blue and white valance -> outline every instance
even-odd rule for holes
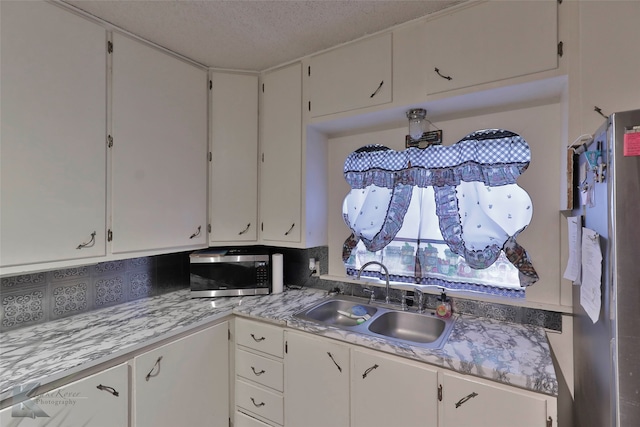
[[[517,270],[519,287],[527,286],[539,279],[525,250],[515,242],[515,238],[530,222],[532,215],[532,203],[527,193],[516,184],[516,180],[528,167],[530,160],[529,146],[521,136],[507,130],[492,129],[474,132],[451,146],[431,146],[426,149],[412,147],[400,152],[378,145],[366,146],[350,154],[345,161],[344,176],[352,189],[343,202],[343,215],[345,222],[353,232],[353,237],[345,243],[344,258],[348,271],[354,271],[367,261],[360,262],[353,255],[364,250],[370,253],[388,253],[387,258],[392,257],[396,247],[404,251],[402,271],[389,271],[393,274],[420,283],[440,280],[452,283],[461,283],[457,270],[449,268],[456,257],[456,265],[475,270],[488,269],[501,259]],[[425,260],[425,249],[433,261],[434,255],[449,266],[445,269],[422,268],[421,260]],[[485,279],[479,280],[478,286],[486,286]],[[437,278],[444,270],[448,270],[445,277]],[[389,258],[384,265],[392,264]]]

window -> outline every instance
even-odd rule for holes
[[[354,276],[365,262],[375,260],[385,264],[393,281],[439,286],[449,289],[476,291],[518,298],[524,297],[524,289],[539,279],[526,252],[516,241],[516,237],[531,221],[533,207],[529,195],[516,184],[516,179],[529,166],[530,150],[523,138],[512,132],[500,129],[475,131],[452,146],[431,146],[425,149],[412,147],[400,152],[378,145],[366,146],[350,154],[345,161],[344,175],[352,190],[343,201],[343,218],[353,233],[344,244],[343,257],[348,274]],[[380,277],[379,267],[373,266],[362,272],[363,276]]]

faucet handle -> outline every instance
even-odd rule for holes
[[[425,312],[424,303],[424,294],[420,288],[416,287],[415,289],[414,287],[414,302],[416,303],[417,307],[417,312],[419,313],[423,313]]]
[[[368,288],[364,287],[363,290],[363,292],[368,293],[370,294],[369,303],[374,303],[375,301],[375,295],[374,288]]]
[[[409,309],[408,305],[407,304],[407,300],[414,300],[414,298],[410,296],[407,296],[407,291],[403,289],[401,291],[401,299],[400,297],[401,309],[403,311],[408,311]]]

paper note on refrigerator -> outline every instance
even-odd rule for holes
[[[580,302],[586,312],[594,323],[598,321],[601,305],[601,287],[602,265],[602,254],[600,244],[600,236],[594,231],[587,228],[583,228],[581,249],[582,255],[582,280],[580,292]]]
[[[623,141],[623,156],[640,156],[640,126],[634,128],[629,130],[624,134]]]
[[[581,252],[581,217],[567,217],[568,225],[568,235],[569,257],[565,271],[563,276],[565,279],[573,281],[575,285],[580,284]]]

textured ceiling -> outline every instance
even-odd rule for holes
[[[464,0],[390,1],[377,0],[281,1],[210,0],[206,1],[142,0],[65,0],[65,2],[123,29],[209,67],[243,70],[261,71],[307,55],[449,7]]]

